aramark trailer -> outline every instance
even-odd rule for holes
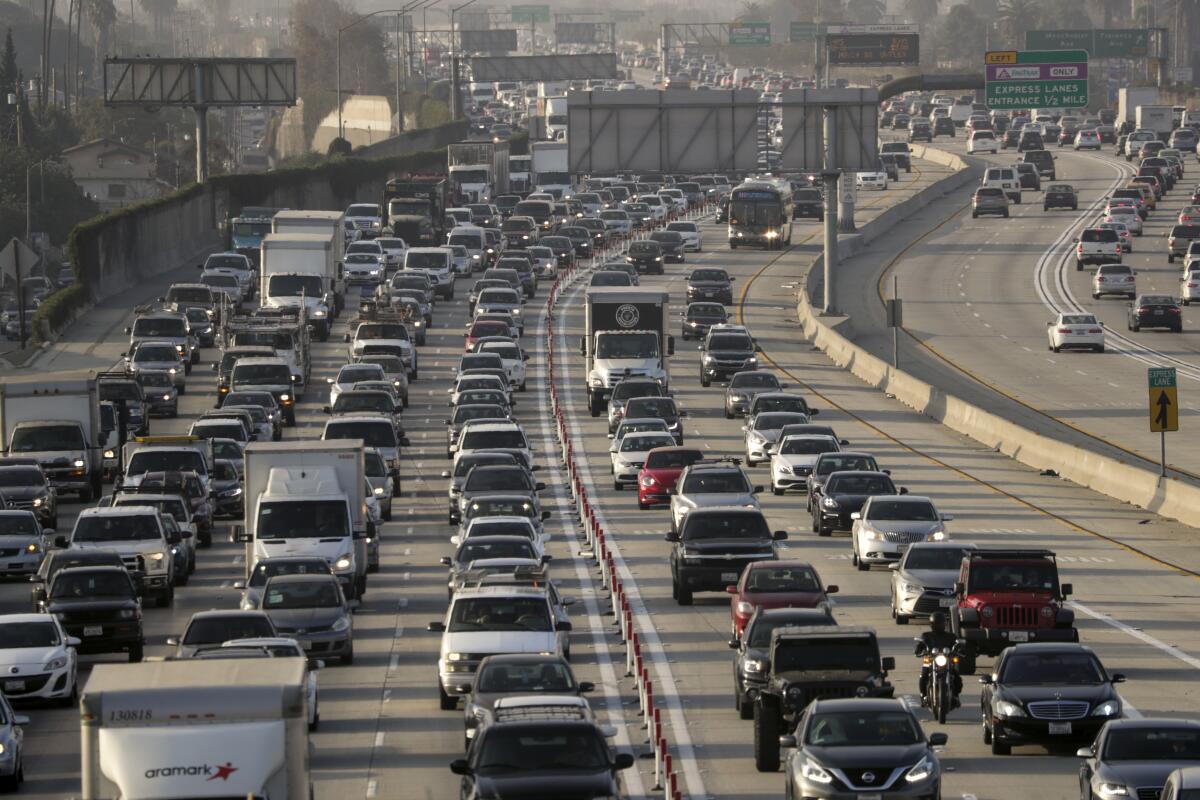
[[[306,663],[302,658],[265,658],[188,660],[95,665],[81,695],[81,779],[83,800],[177,800],[181,798],[268,798],[272,800],[307,800],[313,791],[310,785]]]

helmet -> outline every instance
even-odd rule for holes
[[[938,611],[931,616],[931,626],[933,631],[940,633],[947,631],[947,617],[944,612]]]

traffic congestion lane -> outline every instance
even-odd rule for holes
[[[1091,299],[1092,268],[1074,269],[1073,239],[1082,224],[1096,220],[1112,187],[1123,185],[1131,169],[1121,159],[1057,149],[1058,182],[1073,183],[1080,191],[1080,211],[1042,210],[1040,192],[1024,192],[1026,202],[1012,207],[1012,219],[970,218],[968,204],[973,187],[964,188],[912,222],[894,260],[861,260],[850,268],[856,279],[842,284],[849,289],[845,307],[854,318],[856,342],[882,357],[891,359],[892,341],[883,318],[881,298],[891,295],[894,275],[906,304],[905,328],[913,338],[901,337],[901,359],[906,370],[973,403],[994,403],[1011,419],[1036,430],[1122,458],[1134,455],[1157,462],[1159,441],[1148,429],[1144,390],[1147,365],[1177,365],[1184,388],[1183,426],[1196,419],[1197,404],[1187,400],[1186,387],[1200,372],[1195,331],[1200,319],[1192,307],[1183,308],[1184,335],[1147,330],[1134,333],[1126,330],[1127,299],[1111,297]],[[1123,260],[1137,271],[1138,291],[1177,294],[1181,265],[1166,262],[1166,236],[1189,196],[1184,188],[1195,166],[1163,201]],[[1045,329],[1056,309],[1094,313],[1107,327],[1108,353],[1070,352],[1050,353]],[[1168,448],[1168,462],[1190,473],[1200,471],[1200,462],[1190,448]],[[987,157],[987,164],[1010,164],[1014,155]]]
[[[728,599],[722,595],[699,595],[693,608],[678,607],[670,598],[670,574],[665,562],[665,513],[638,511],[631,492],[613,492],[607,479],[607,440],[603,423],[585,414],[579,360],[574,358],[559,372],[559,388],[572,406],[571,424],[585,443],[590,492],[660,635],[683,712],[706,790],[710,796],[778,796],[782,776],[755,773],[751,757],[752,729],[733,712],[730,658],[722,646],[729,629]],[[914,493],[927,493],[956,518],[951,534],[979,543],[1050,546],[1062,554],[1064,580],[1074,580],[1082,605],[1143,627],[1154,640],[1197,651],[1195,639],[1181,644],[1176,627],[1152,621],[1162,610],[1196,594],[1192,581],[1044,516],[1015,497],[1008,497],[879,435],[874,429],[835,412],[826,416],[853,445],[874,451]],[[724,266],[744,282],[768,261],[775,263],[754,285],[746,320],[770,357],[806,362],[816,375],[796,374],[851,408],[858,403],[877,427],[902,434],[900,438],[991,483],[1004,481],[1061,514],[1103,530],[1117,530],[1146,540],[1167,539],[1186,557],[1186,530],[1156,523],[1139,527],[1140,515],[1058,481],[1049,482],[884,400],[796,344],[795,312],[779,299],[805,259],[795,251],[777,260],[774,254],[706,250],[703,263]],[[860,573],[849,565],[849,546],[843,536],[824,541],[810,534],[801,499],[759,496],[772,526],[788,529],[787,555],[812,559],[825,582],[841,586],[836,612],[841,621],[875,626],[900,665],[893,678],[900,695],[914,695],[917,670],[910,639],[920,629],[893,626],[887,607],[887,573]],[[969,683],[962,708],[952,716],[948,763],[957,768],[945,783],[948,795],[1069,797],[1076,793],[1074,759],[1048,758],[1037,750],[1018,750],[1019,766],[987,755],[978,737],[978,688]],[[1143,679],[1123,689],[1133,708],[1160,713],[1195,707],[1177,705],[1173,688],[1149,677],[1156,669],[1175,675],[1191,667],[1106,622],[1093,619],[1079,611],[1083,640],[1095,645],[1111,669],[1131,669]],[[743,449],[739,423],[722,418],[719,388],[699,390],[697,354],[681,347],[672,365],[673,387],[679,404],[690,412],[686,436],[718,454],[737,455]],[[573,352],[563,331],[577,332],[582,325],[575,292],[560,315],[561,352]],[[672,288],[677,307],[682,270],[674,270],[663,279],[647,278],[643,286]],[[750,471],[755,483],[767,483],[765,467]],[[1195,617],[1194,608],[1185,608],[1181,616]],[[720,231],[706,228],[706,237]]]

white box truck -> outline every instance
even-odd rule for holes
[[[134,799],[139,800],[176,800],[180,798],[290,798],[304,800],[311,797],[306,664],[303,658],[238,658],[95,665],[81,695],[81,787],[84,800]]]
[[[585,360],[588,399],[591,415],[597,416],[604,411],[614,385],[626,376],[645,376],[659,380],[665,389],[670,385],[667,357],[673,354],[674,342],[668,331],[669,292],[659,290],[617,287],[592,287],[585,291],[585,334],[580,343],[580,351]]]
[[[530,144],[534,192],[547,192],[560,199],[571,194],[574,188],[568,166],[568,146],[566,142],[534,142]]]
[[[332,316],[336,316],[337,303],[336,282],[329,277],[335,269],[334,262],[336,252],[329,236],[321,234],[287,232],[269,234],[262,240],[260,263],[260,302],[264,307],[287,309],[296,308],[303,305],[317,335],[321,341],[328,340]]]
[[[1143,129],[1155,132],[1160,140],[1166,142],[1175,126],[1174,121],[1174,111],[1172,105],[1139,105],[1136,110],[1135,119],[1137,129]]]
[[[330,236],[333,255],[333,272],[329,275],[335,300],[331,310],[335,317],[340,314],[344,306],[345,290],[344,267],[344,253],[346,241],[345,214],[341,211],[297,210],[284,210],[276,213],[272,220],[272,233],[306,233]]]
[[[268,443],[253,442],[245,449],[244,518],[242,526],[235,526],[234,537],[245,544],[246,578],[250,576],[256,563],[263,558],[287,555],[321,556],[329,562],[349,598],[360,598],[366,590],[368,521],[364,496],[365,468],[362,440],[307,441]]]
[[[1117,123],[1127,122],[1131,125],[1135,124],[1137,107],[1143,105],[1154,105],[1159,103],[1159,93],[1157,87],[1131,87],[1118,89],[1118,96]]]
[[[568,98],[564,96],[545,98],[544,104],[545,134],[546,138],[553,141],[565,140],[568,132]]]
[[[103,452],[109,438],[101,431],[98,387],[96,377],[89,373],[52,373],[34,376],[6,378],[0,382],[0,455],[37,458],[48,480],[60,492],[76,492],[85,504],[100,495],[102,488]]]

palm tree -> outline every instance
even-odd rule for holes
[[[113,0],[82,0],[82,13],[87,19],[91,28],[94,60],[93,76],[102,74],[104,59],[108,52],[112,33],[117,17],[116,9]]]
[[[879,24],[886,11],[886,4],[881,0],[848,0],[846,7],[847,16],[854,24]]]
[[[738,17],[739,20],[759,21],[765,18],[765,11],[762,5],[754,0],[748,0],[742,4],[740,13]]]
[[[140,4],[147,13],[152,17],[155,35],[160,37],[163,32],[165,18],[174,13],[178,5],[178,0],[139,0]]]
[[[999,21],[1007,27],[1012,40],[1018,48],[1024,47],[1026,32],[1039,27],[1043,16],[1042,3],[1037,0],[1001,0],[999,7]]]
[[[904,7],[904,13],[910,22],[927,26],[938,17],[939,7],[938,0],[906,0]]]

